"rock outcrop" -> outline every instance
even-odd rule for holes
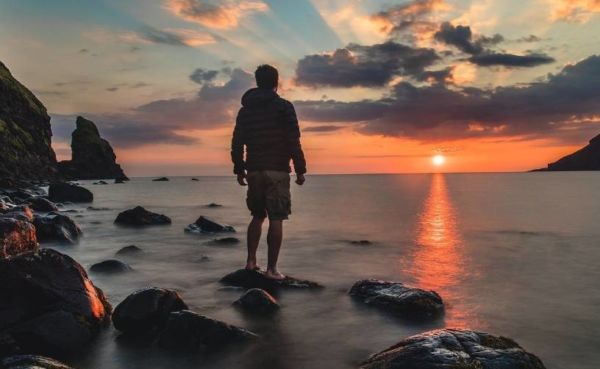
[[[240,269],[227,275],[220,280],[220,282],[226,285],[240,287],[249,289],[254,288],[259,288],[271,292],[283,289],[319,289],[323,287],[318,283],[306,280],[301,280],[287,275],[284,280],[275,280],[268,278],[262,273],[258,271],[252,271],[244,269]]]
[[[47,212],[58,211],[58,207],[53,203],[47,199],[42,197],[33,197],[28,200],[29,204],[29,205],[34,211],[43,212]]]
[[[0,356],[11,355],[23,353],[53,355],[79,350],[94,337],[110,318],[111,308],[102,291],[93,284],[82,267],[70,257],[52,249],[43,249],[36,253],[28,253],[0,261],[0,310],[2,314],[0,321]]]
[[[256,288],[254,288],[247,291],[237,300],[233,304],[237,307],[248,313],[255,314],[268,314],[277,311],[280,307],[275,298],[266,291]]]
[[[116,157],[109,142],[101,137],[97,128],[93,122],[82,117],[78,116],[76,120],[76,128],[73,132],[71,145],[72,153],[72,159],[68,161],[62,161],[58,163],[58,168],[62,177],[69,179],[127,179],[120,165],[116,163]]]
[[[362,280],[355,283],[349,292],[351,296],[369,305],[376,306],[396,315],[402,318],[415,319],[434,319],[440,317],[444,314],[444,305],[441,297],[435,291],[426,291],[421,289],[408,287],[401,283],[376,280]]]
[[[69,366],[53,359],[46,357],[34,355],[16,355],[0,359],[0,368],[5,369],[74,369]]]
[[[547,168],[538,169],[534,171],[595,171],[600,170],[600,135],[598,135],[590,140],[588,145],[577,151],[576,152],[566,156],[553,163],[548,164]]]
[[[34,217],[33,222],[35,226],[37,237],[40,242],[53,242],[53,241],[73,244],[77,243],[82,234],[82,232],[76,223],[72,219],[65,215],[57,212],[51,212],[45,215],[37,214]]]
[[[38,250],[38,243],[34,226],[29,221],[16,219],[11,217],[5,217],[0,214],[0,259],[15,256],[27,252],[34,252]]]
[[[113,323],[116,329],[128,335],[141,336],[156,333],[164,328],[166,322],[171,312],[183,310],[187,309],[188,307],[176,291],[159,288],[146,288],[135,292],[131,294],[124,300],[116,306],[112,317]]]
[[[156,213],[151,212],[140,206],[119,213],[114,223],[125,226],[139,226],[160,225],[164,225],[171,224],[171,219],[164,215]]]
[[[447,369],[451,368],[462,369],[545,369],[545,367],[539,358],[532,354],[527,352],[511,339],[468,330],[442,329],[428,332],[410,337],[387,349],[372,356],[361,365],[360,369],[405,369],[410,368]]]
[[[201,215],[194,223],[190,224],[185,228],[185,232],[192,233],[202,234],[209,233],[224,233],[235,232],[235,229],[231,226],[226,225],[222,225],[211,220]]]
[[[28,179],[53,179],[56,175],[56,157],[51,145],[51,133],[50,119],[44,106],[28,89],[15,79],[5,65],[0,62],[0,158],[0,176],[13,179],[19,178]]]
[[[51,201],[58,202],[65,202],[67,201],[79,203],[92,202],[93,200],[93,193],[87,189],[83,187],[73,184],[66,182],[53,182],[49,186],[48,196]]]

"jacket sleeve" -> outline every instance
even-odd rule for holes
[[[306,173],[306,163],[300,140],[300,132],[299,125],[295,110],[292,104],[286,101],[284,112],[284,117],[286,125],[286,132],[289,149],[296,174],[302,174]]]
[[[243,126],[240,122],[243,107],[238,113],[232,139],[231,148],[231,158],[234,165],[234,169],[233,170],[234,174],[243,174],[245,170],[244,153],[244,145],[245,141],[244,137]]]

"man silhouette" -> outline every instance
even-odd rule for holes
[[[283,222],[291,212],[290,175],[290,160],[293,161],[297,184],[302,185],[305,181],[306,164],[300,141],[300,131],[293,104],[277,95],[278,79],[278,70],[270,65],[261,65],[254,71],[257,87],[249,90],[244,94],[241,100],[242,107],[237,116],[231,147],[231,155],[234,166],[234,172],[240,185],[248,186],[246,202],[252,216],[247,233],[247,255],[246,270],[259,270],[256,259],[256,254],[261,235],[263,221],[268,215],[269,225],[267,238],[268,248],[268,261],[266,277],[279,280],[286,277],[276,269],[283,236]],[[246,149],[246,156],[244,161],[244,145]]]

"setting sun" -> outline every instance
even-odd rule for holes
[[[432,157],[432,163],[436,166],[440,166],[444,164],[446,160],[444,156],[440,154],[438,154]]]

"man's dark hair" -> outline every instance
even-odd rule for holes
[[[278,70],[274,67],[270,65],[265,64],[258,66],[255,72],[255,77],[256,83],[259,88],[267,88],[272,89],[278,87]]]

